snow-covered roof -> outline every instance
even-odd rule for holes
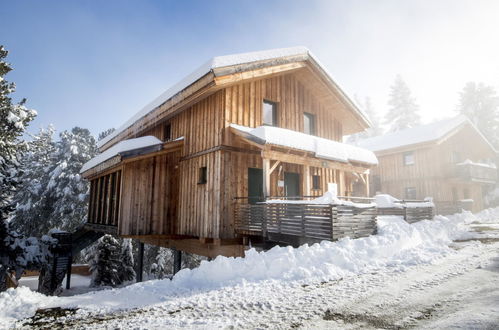
[[[330,74],[312,53],[304,46],[276,49],[214,57],[202,65],[196,70],[174,85],[148,104],[112,133],[107,136],[98,142],[97,145],[99,148],[146,115],[195,82],[214,69],[249,63],[294,56],[306,56],[314,60],[318,65],[338,88],[345,98],[350,102],[357,113],[369,124],[368,118],[363,113],[343,92],[332,79]]]
[[[428,124],[383,135],[362,140],[357,143],[358,146],[374,151],[380,151],[394,149],[400,147],[412,145],[439,140],[457,128],[465,123],[469,123],[473,126],[469,120],[464,116],[460,116]]]
[[[318,137],[287,129],[270,126],[260,126],[256,128],[252,128],[235,124],[229,125],[235,129],[248,134],[263,143],[271,144],[281,146],[307,151],[314,152],[316,157],[326,159],[338,161],[346,163],[351,162],[355,162],[373,165],[378,164],[378,160],[374,153],[369,150],[339,142]]]
[[[163,142],[157,138],[153,136],[145,136],[143,137],[135,138],[121,141],[115,145],[103,152],[99,154],[84,164],[81,169],[79,173],[83,173],[88,170],[124,152],[153,146],[162,144]]]

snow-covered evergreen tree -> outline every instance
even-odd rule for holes
[[[120,278],[121,282],[125,282],[134,280],[136,275],[134,268],[134,264],[133,251],[132,246],[131,239],[123,239],[121,246],[121,263]]]
[[[18,184],[18,167],[19,169],[18,157],[21,152],[25,150],[25,144],[21,139],[29,122],[33,120],[36,115],[36,111],[25,108],[25,99],[18,103],[13,102],[10,96],[15,90],[15,84],[9,82],[4,78],[6,74],[12,70],[9,63],[5,61],[8,54],[4,47],[0,45],[0,188],[0,221],[6,221],[8,216],[13,210],[15,205],[12,202],[12,196]]]
[[[415,99],[411,94],[410,89],[400,75],[397,75],[393,85],[391,87],[388,104],[389,108],[387,113],[385,116],[385,121],[390,127],[390,131],[392,132],[414,127],[419,125],[421,120],[419,113],[419,107],[416,103]]]
[[[171,249],[160,247],[155,259],[155,262],[151,265],[150,270],[150,278],[161,279],[165,278],[173,273],[173,255]]]
[[[110,128],[106,130],[100,133],[99,133],[98,137],[98,141],[102,140],[103,139],[115,131],[115,128]]]
[[[93,247],[87,254],[87,262],[89,263],[92,276],[91,286],[116,286],[122,284],[122,279],[120,272],[122,269],[121,250],[121,245],[117,239],[110,235],[104,235]]]
[[[32,141],[28,142],[28,149],[21,159],[21,164],[23,171],[19,178],[21,184],[13,199],[16,207],[11,220],[11,227],[17,231],[27,236],[39,236],[48,232],[53,224],[50,220],[52,215],[53,209],[54,197],[46,191],[47,185],[49,180],[48,169],[52,168],[56,151],[55,144],[53,140],[54,128],[50,126],[46,129],[41,129],[37,135],[33,136]]]
[[[499,97],[493,87],[486,85],[482,83],[468,82],[460,93],[460,98],[458,108],[458,112],[468,117],[489,140],[497,147],[499,147]]]
[[[9,63],[5,61],[8,53],[2,45],[0,45],[0,290],[5,289],[5,278],[7,271],[18,269],[28,250],[23,249],[20,244],[20,236],[9,228],[8,220],[15,207],[12,198],[19,183],[19,164],[18,159],[26,147],[25,143],[21,139],[27,126],[36,116],[36,112],[25,107],[25,99],[18,103],[13,102],[11,95],[15,90],[15,84],[9,82],[4,78],[6,74],[12,70]]]
[[[76,127],[69,131],[65,131],[60,134],[60,141],[57,142],[57,150],[54,164],[49,173],[49,179],[46,193],[54,197],[53,210],[50,220],[52,228],[57,227],[65,230],[72,231],[86,221],[88,202],[88,196],[89,186],[88,181],[82,179],[79,172],[83,164],[93,157],[97,152],[95,139],[87,129]]]
[[[354,143],[360,140],[376,136],[383,134],[383,129],[381,125],[379,117],[373,106],[369,97],[366,97],[363,103],[358,100],[355,101],[363,111],[370,121],[372,125],[371,127],[364,131],[356,134],[351,135],[348,139],[348,143]]]

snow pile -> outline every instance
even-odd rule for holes
[[[408,202],[402,201],[388,194],[379,194],[375,196],[375,203],[378,208],[405,208],[403,207],[410,208],[433,207],[436,205],[432,202],[432,198],[426,197],[424,202]]]
[[[305,204],[328,205],[341,205],[352,206],[361,208],[376,207],[376,203],[356,203],[351,201],[347,201],[339,199],[336,194],[328,190],[323,196],[310,200],[290,200],[274,199],[265,201],[266,204]]]
[[[460,163],[456,164],[457,166],[461,166],[470,165],[484,167],[488,168],[497,169],[496,165],[492,163],[490,164],[486,163],[482,163],[474,162],[469,159],[466,159],[466,160]]]
[[[444,256],[456,251],[447,246],[454,240],[469,237],[466,224],[485,218],[499,218],[499,209],[475,215],[467,212],[450,217],[439,216],[433,221],[424,220],[411,225],[405,222],[401,217],[389,216],[378,218],[378,235],[353,240],[348,238],[335,242],[325,241],[319,244],[305,245],[298,248],[286,247],[277,247],[265,252],[258,252],[253,249],[247,251],[245,258],[230,258],[218,256],[214,261],[203,261],[199,267],[193,270],[183,269],[171,280],[157,280],[134,284],[124,288],[99,291],[70,297],[48,298],[25,288],[10,290],[0,295],[0,322],[7,325],[14,320],[32,315],[36,308],[60,307],[78,307],[83,312],[107,312],[115,310],[149,306],[174,299],[180,295],[193,295],[197,293],[226,287],[241,286],[290,285],[333,280],[358,274],[378,271],[389,268],[393,271],[403,271],[410,266],[434,262]]]
[[[265,143],[297,149],[312,152],[314,152],[316,157],[326,159],[343,162],[356,162],[374,165],[379,163],[374,153],[366,149],[361,148],[343,143],[318,137],[287,129],[270,126],[260,126],[256,128],[251,128],[235,124],[229,126],[246,133],[261,140],[265,141]]]
[[[142,137],[136,138],[122,141],[98,155],[93,158],[83,165],[80,171],[82,173],[119,154],[123,152],[162,144],[162,141],[157,138],[153,136],[146,136]]]
[[[18,320],[33,316],[38,308],[43,305],[52,303],[56,304],[58,297],[49,297],[39,293],[32,291],[27,287],[19,287],[15,289],[11,288],[4,292],[0,292],[0,326],[7,328],[11,324]]]

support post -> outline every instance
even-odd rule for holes
[[[303,165],[303,169],[304,169],[303,173],[304,179],[304,190],[303,195],[306,196],[310,196],[311,194],[311,189],[310,178],[311,180],[310,171],[310,167],[307,165]]]
[[[71,254],[68,258],[67,272],[66,279],[66,289],[68,290],[70,289],[71,281],[72,263],[72,256]]]
[[[174,275],[179,271],[181,270],[181,263],[182,253],[181,251],[174,248],[173,251],[174,262],[173,263],[173,275]]]
[[[264,197],[265,199],[270,196],[270,159],[264,158],[263,159],[263,191]]]
[[[137,271],[136,282],[142,282],[143,280],[143,265],[144,247],[144,243],[140,242],[139,241],[138,254],[138,261],[137,259],[138,264]]]

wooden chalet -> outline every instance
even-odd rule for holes
[[[411,200],[432,197],[440,214],[446,214],[460,211],[462,208],[478,211],[484,208],[484,197],[497,182],[497,170],[494,164],[497,156],[496,150],[474,125],[462,115],[454,118],[360,141],[359,146],[372,150],[378,158],[379,166],[372,170],[371,193],[381,192],[389,194],[401,199]]]
[[[369,122],[308,50],[303,47],[292,48],[216,57],[160,96],[112,134],[99,142],[100,154],[82,167],[82,175],[91,182],[88,223],[96,230],[111,232],[147,243],[211,257],[218,255],[235,256],[243,255],[245,241],[237,233],[235,222],[236,203],[250,204],[271,198],[301,198],[305,196],[320,196],[335,182],[339,195],[351,196],[354,189],[361,196],[369,196],[369,169],[378,162],[373,152],[341,143],[343,136],[369,128]]]

